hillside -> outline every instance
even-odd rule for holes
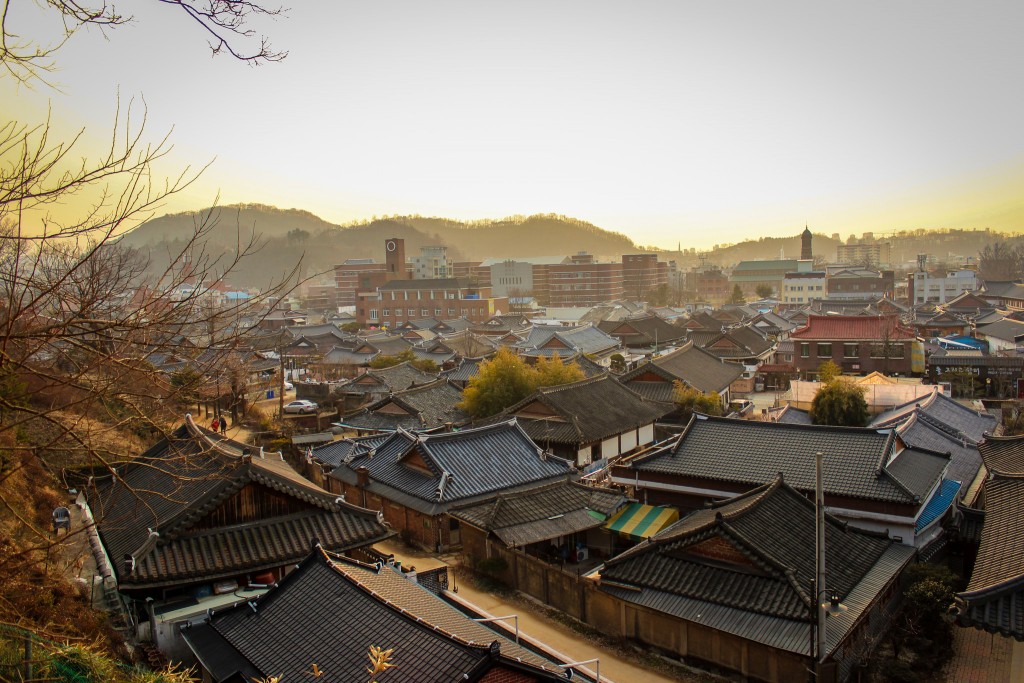
[[[453,260],[481,260],[494,256],[519,257],[570,254],[585,250],[604,258],[617,258],[620,254],[639,251],[633,242],[623,235],[603,230],[591,224],[562,216],[543,215],[466,223],[446,219],[415,216],[386,218],[344,226],[329,223],[307,212],[256,205],[223,207],[214,211],[217,218],[207,234],[208,254],[225,259],[234,254],[239,236],[244,240],[253,234],[260,235],[262,249],[238,266],[227,280],[237,286],[267,287],[272,278],[280,279],[301,257],[303,277],[329,271],[347,258],[383,258],[383,239],[395,236],[406,240],[406,253],[413,256],[425,245],[447,245]],[[156,269],[166,267],[168,254],[178,254],[194,229],[197,213],[182,213],[161,217],[147,222],[122,238],[121,244],[147,250]]]
[[[422,246],[446,245],[453,260],[482,260],[489,257],[518,257],[568,255],[585,250],[603,259],[616,259],[622,254],[644,251],[626,236],[571,217],[549,214],[467,222],[436,217],[396,216],[345,225],[332,224],[306,211],[251,204],[217,208],[208,235],[208,253],[225,261],[234,254],[239,240],[258,234],[263,248],[239,265],[227,280],[235,286],[266,288],[272,280],[278,280],[302,258],[302,275],[329,274],[334,266],[348,258],[383,258],[383,240],[389,236],[405,239],[407,255],[415,255]],[[894,262],[912,261],[917,253],[930,253],[942,261],[954,255],[976,255],[985,245],[1007,236],[985,230],[917,230],[893,232],[883,238],[891,243]],[[180,213],[152,219],[121,239],[123,244],[148,250],[155,268],[165,268],[169,254],[178,254],[195,227],[198,213]],[[800,227],[795,227],[791,236],[765,237],[716,248],[707,253],[707,262],[728,268],[744,260],[800,257]],[[833,261],[839,241],[823,234],[814,234],[814,255]],[[683,252],[660,252],[662,260],[674,260],[685,269],[698,264],[697,250],[690,250],[682,240]]]

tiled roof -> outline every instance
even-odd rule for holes
[[[699,311],[689,315],[691,316],[680,324],[690,330],[704,330],[716,332],[721,332],[725,324],[705,311]]]
[[[311,539],[319,537],[326,547],[342,550],[369,545],[390,535],[375,513],[337,501],[335,497],[302,477],[277,455],[242,457],[242,444],[219,440],[188,422],[119,472],[117,479],[99,481],[88,497],[102,540],[123,588],[189,583],[292,563],[306,554]],[[298,501],[290,514],[209,529],[193,527],[202,519],[249,483],[270,489]],[[129,573],[120,559],[133,556],[136,567]]]
[[[484,358],[464,358],[456,367],[449,371],[444,372],[443,376],[452,381],[457,382],[467,382],[479,372],[480,363],[484,361]]]
[[[958,594],[959,619],[961,623],[1024,641],[1024,539],[1021,531],[1024,527],[1024,477],[997,474],[985,483],[985,515],[980,544],[973,572],[965,592]]]
[[[201,662],[219,663],[218,682],[241,672],[299,680],[308,677],[314,663],[326,680],[351,681],[365,680],[369,646],[394,649],[393,667],[384,676],[393,683],[470,680],[489,670],[511,667],[529,671],[533,680],[555,680],[561,669],[495,631],[467,617],[389,567],[371,568],[328,556],[317,549],[277,586],[256,600],[213,614],[203,626],[184,629],[183,634]],[[340,634],[344,637],[310,637],[312,624],[317,634]]]
[[[986,339],[996,339],[1004,341],[1013,342],[1017,336],[1024,335],[1024,322],[1020,322],[1009,318],[1005,318],[998,321],[982,325],[977,327],[976,334],[979,338]]]
[[[531,329],[528,338],[514,346],[525,356],[550,355],[557,352],[562,357],[578,352],[585,354],[596,354],[620,347],[619,340],[590,325],[568,328],[545,326],[536,326]]]
[[[482,503],[454,508],[448,512],[451,516],[478,528],[495,533],[506,545],[519,547],[600,526],[620,507],[629,500],[617,491],[565,481],[555,483],[514,493],[502,493]]]
[[[405,503],[434,515],[454,502],[470,500],[491,493],[573,476],[573,469],[562,459],[544,457],[543,453],[513,419],[484,427],[447,433],[413,435],[405,431],[396,432],[376,448],[373,454],[356,455],[351,462],[344,462],[330,475],[351,484],[357,483],[356,469],[367,467],[370,480],[368,490]]]
[[[446,335],[442,338],[445,345],[462,357],[479,357],[488,355],[497,349],[497,344],[487,336],[475,334],[467,329],[450,335]]]
[[[981,441],[985,434],[994,430],[998,424],[996,418],[991,414],[974,410],[939,392],[935,392],[924,398],[916,399],[879,414],[872,419],[870,426],[877,428],[882,428],[894,426],[910,418],[916,413],[923,419],[928,421],[934,426],[948,431],[955,436],[964,436],[976,443]]]
[[[470,416],[458,406],[462,399],[462,392],[445,378],[440,378],[432,382],[392,394],[354,413],[341,418],[340,423],[359,430],[393,431],[401,428],[411,431],[427,431],[441,428],[448,424],[461,425],[470,422]]]
[[[787,404],[781,411],[776,414],[774,421],[787,424],[793,424],[812,425],[813,421],[810,416],[809,412],[795,408],[791,405]]]
[[[937,426],[927,418],[922,419],[916,414],[897,428],[898,435],[910,446],[931,451],[950,454],[950,465],[945,477],[960,482],[967,488],[973,482],[979,471],[982,463],[977,444],[965,437],[956,435],[947,430]]]
[[[1024,299],[1024,285],[1016,282],[1008,281],[990,281],[985,282],[983,293],[984,296],[1004,298],[1020,299]]]
[[[388,438],[389,434],[378,434],[370,436],[342,439],[316,447],[312,451],[312,458],[332,468],[337,467],[348,457],[354,457],[358,454],[363,454],[375,448]]]
[[[688,342],[681,347],[669,353],[655,358],[650,362],[641,365],[620,377],[620,382],[632,387],[632,380],[642,376],[649,371],[660,371],[670,381],[677,379],[703,392],[719,393],[728,388],[731,383],[742,375],[743,369],[739,364],[726,363],[713,355],[696,346],[692,342]],[[659,400],[664,400],[648,394],[638,388],[638,393]]]
[[[607,374],[573,383],[537,389],[533,394],[505,410],[501,415],[508,417],[516,416],[525,431],[538,443],[586,444],[651,424],[673,410],[674,406],[647,400],[630,390]],[[544,405],[553,415],[543,417],[536,416],[531,406]]]
[[[901,341],[917,339],[915,332],[901,324],[896,316],[878,316],[810,315],[805,326],[791,332],[790,338],[797,340],[864,341],[877,340]]]
[[[673,341],[685,338],[685,330],[674,325],[653,314],[649,314],[641,317],[634,317],[616,321],[605,320],[599,323],[598,327],[607,334],[621,339],[624,345],[634,347],[660,345],[666,345]]]
[[[986,435],[978,448],[986,466],[989,471],[1007,475],[1019,475],[1024,476],[1024,436],[1000,436]]]
[[[885,465],[894,448],[895,436],[892,432],[861,428],[805,425],[739,420],[695,415],[673,448],[643,456],[629,462],[628,466],[642,472],[673,474],[693,478],[758,486],[770,481],[781,471],[789,484],[800,490],[814,490],[815,453],[823,451],[825,462],[823,483],[826,494],[895,502],[918,503],[917,497],[927,493],[919,483],[926,478],[936,482],[949,460],[936,454],[907,449],[893,462],[900,462],[896,472],[890,472]]]
[[[815,572],[815,512],[813,503],[778,477],[771,482],[748,493],[692,513],[645,542],[606,562],[601,578],[601,588],[631,587],[639,594],[648,594],[647,606],[673,614],[675,599],[683,598],[733,610],[737,617],[726,630],[757,641],[772,638],[771,630],[788,631],[787,623],[802,623],[803,642],[789,643],[787,649],[806,647],[808,616],[813,599],[809,588]],[[873,581],[875,593],[864,596],[857,592],[874,568],[897,546],[879,534],[857,530],[826,515],[829,586],[844,601],[862,609],[873,601],[886,581]],[[896,551],[904,564],[912,556],[913,548]],[[775,618],[774,623],[752,618],[757,615]],[[841,639],[841,634],[833,633],[829,641]]]
[[[341,391],[352,394],[371,393],[384,393],[401,391],[411,387],[426,384],[437,380],[437,374],[427,373],[412,366],[410,362],[404,362],[387,368],[372,369],[352,379],[341,387]]]
[[[697,346],[719,358],[730,358],[741,359],[761,357],[773,348],[773,342],[767,339],[759,332],[747,326],[741,326],[717,333],[702,331],[689,332],[688,338]]]

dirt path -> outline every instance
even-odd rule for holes
[[[574,661],[583,661],[600,657],[601,682],[606,683],[630,683],[642,681],[656,683],[696,683],[709,681],[714,679],[688,674],[682,669],[673,667],[662,660],[650,655],[612,651],[585,634],[547,616],[545,608],[515,594],[499,595],[482,590],[472,582],[455,577],[452,588],[458,587],[457,596],[494,616],[518,615],[520,631],[543,643]],[[451,564],[400,543],[391,541],[376,544],[375,549],[386,554],[393,554],[406,566],[411,565],[423,570]],[[658,668],[648,667],[644,663],[649,663]],[[594,665],[587,665],[592,671]]]

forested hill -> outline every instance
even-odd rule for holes
[[[259,235],[263,247],[234,270],[226,281],[235,286],[264,288],[275,278],[280,278],[302,258],[302,276],[331,272],[332,267],[349,258],[383,259],[383,241],[390,236],[405,239],[407,256],[416,255],[423,246],[446,245],[453,260],[481,260],[491,257],[568,256],[584,250],[602,259],[617,259],[623,254],[645,251],[623,234],[609,231],[577,219],[550,214],[468,222],[418,216],[391,217],[344,225],[332,224],[306,211],[250,204],[215,208],[207,239],[207,253],[225,263],[252,234]],[[894,262],[912,261],[918,253],[929,253],[941,261],[956,255],[976,255],[984,246],[1008,236],[986,230],[933,230],[915,229],[877,236],[890,243]],[[164,267],[169,254],[178,254],[206,212],[167,215],[151,220],[125,236],[121,243],[149,250],[154,269]],[[707,250],[707,261],[728,268],[743,260],[799,258],[801,226],[795,226],[791,235],[756,239]],[[698,264],[698,251],[686,243],[686,230],[681,229],[679,236],[668,241],[680,242],[683,252],[660,251],[661,260],[675,260],[682,269]],[[816,232],[813,243],[814,256],[834,261],[839,240]]]
[[[215,208],[206,241],[208,254],[232,256],[240,239],[244,243],[253,233],[260,236],[262,248],[236,268],[226,280],[237,286],[266,287],[271,279],[283,275],[302,257],[305,276],[325,271],[349,258],[372,258],[383,260],[384,238],[395,237],[405,239],[407,255],[416,255],[422,246],[447,245],[452,260],[481,260],[491,257],[516,257],[566,255],[587,251],[601,258],[618,258],[620,254],[638,252],[639,248],[624,235],[604,230],[586,222],[552,214],[465,223],[446,219],[415,216],[385,218],[344,226],[329,223],[307,212],[259,205],[243,205]],[[198,223],[204,219],[204,212],[166,215],[143,224],[122,239],[122,244],[148,250],[155,267],[164,267],[168,254],[178,254]]]

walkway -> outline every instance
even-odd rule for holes
[[[542,615],[543,608],[518,597],[507,599],[481,590],[469,583],[456,580],[451,583],[458,587],[457,596],[494,616],[518,615],[520,631],[577,662],[600,657],[602,683],[632,683],[638,681],[657,683],[696,683],[715,679],[688,674],[682,668],[675,668],[652,655],[637,655],[637,660],[647,656],[652,662],[660,665],[656,670],[619,656],[599,647],[584,634]],[[392,554],[406,566],[412,565],[419,569],[425,570],[447,565],[433,556],[393,541],[377,543],[375,549],[385,554]]]

